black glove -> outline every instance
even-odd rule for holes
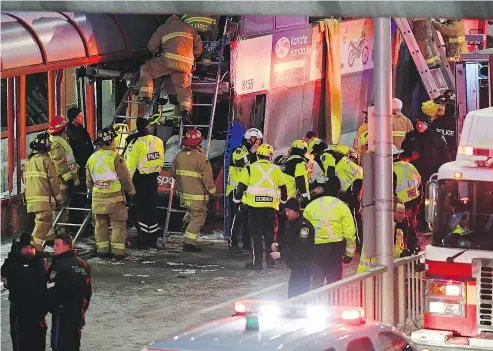
[[[235,212],[240,213],[246,210],[246,206],[242,203],[239,203],[237,209],[237,211]]]
[[[345,255],[343,259],[343,263],[346,264],[350,264],[352,262],[353,258],[346,255]]]
[[[300,202],[301,206],[302,209],[306,208],[306,207],[310,202],[309,198],[307,197],[302,197]]]
[[[133,207],[134,205],[134,195],[132,195],[126,194],[127,203],[129,207]]]
[[[411,256],[412,254],[410,250],[406,249],[405,249],[401,252],[400,257],[400,258],[407,257]]]
[[[76,192],[76,187],[73,179],[71,179],[66,182],[67,186],[68,198],[69,196],[69,198],[74,196]]]

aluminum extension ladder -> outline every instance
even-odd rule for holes
[[[184,126],[183,120],[180,121],[179,134],[177,148],[178,153],[185,130],[185,128],[207,128],[208,131],[205,140],[206,146],[205,144],[204,153],[206,157],[208,157],[210,149],[212,134],[212,130],[215,114],[219,89],[222,79],[221,68],[223,60],[224,47],[226,42],[226,33],[229,20],[227,18],[221,38],[222,39],[210,42],[202,42],[205,44],[210,43],[212,44],[219,43],[220,47],[219,57],[217,62],[196,62],[197,65],[209,66],[213,65],[217,67],[214,84],[215,84],[210,103],[193,103],[193,107],[207,107],[211,109],[209,121],[209,124],[203,125],[193,124]],[[173,209],[173,200],[176,189],[176,181],[173,179],[171,186],[167,207],[157,207],[160,209],[166,209],[166,218],[163,236],[164,240],[168,234],[184,234],[181,232],[172,232],[168,230],[170,221],[171,213],[185,213],[185,210],[177,209]]]
[[[397,25],[411,54],[424,86],[431,100],[440,96],[442,92],[450,89],[455,91],[455,79],[448,61],[446,57],[445,52],[439,41],[438,35],[435,29],[433,32],[433,39],[439,53],[441,62],[441,68],[430,69],[427,64],[422,54],[412,31],[412,28],[407,18],[393,18]]]
[[[68,227],[78,227],[77,233],[73,239],[74,245],[80,235],[85,229],[91,220],[92,216],[92,212],[91,208],[85,208],[71,207],[68,205],[64,204],[60,210],[57,216],[53,222],[52,227],[55,231],[57,226]],[[86,213],[83,221],[81,224],[75,223],[63,223],[59,222],[60,218],[64,211],[78,211]],[[76,193],[75,196],[86,196],[86,193]],[[69,204],[72,199],[69,198]]]

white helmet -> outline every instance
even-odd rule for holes
[[[255,137],[258,139],[263,139],[263,137],[262,133],[259,129],[255,128],[251,128],[247,130],[243,137],[244,137],[244,139],[248,140],[253,137]]]

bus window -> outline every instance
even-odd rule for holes
[[[26,119],[27,127],[48,123],[48,72],[42,72],[40,73],[32,74],[26,76]]]

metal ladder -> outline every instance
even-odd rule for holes
[[[436,30],[433,30],[433,39],[439,53],[441,62],[441,68],[430,69],[427,64],[420,50],[411,28],[408,18],[393,18],[397,25],[411,54],[424,86],[428,93],[430,99],[434,99],[440,96],[443,91],[450,89],[455,89],[455,79],[444,51],[440,44]]]
[[[53,222],[52,227],[55,230],[57,226],[73,227],[77,227],[79,228],[73,240],[74,245],[80,235],[85,229],[90,221],[92,217],[92,212],[91,208],[85,208],[71,207],[68,205],[64,205],[60,210],[57,216]],[[60,218],[64,211],[77,211],[86,212],[83,222],[81,224],[75,223],[59,223]],[[75,196],[86,196],[86,193],[76,193]],[[68,199],[71,200],[73,199]]]
[[[223,60],[224,48],[226,40],[226,34],[228,19],[227,19],[224,27],[222,39],[210,42],[203,42],[204,44],[211,43],[220,43],[220,54],[217,62],[196,62],[197,65],[201,65],[208,66],[213,65],[217,66],[215,81],[215,86],[212,95],[212,99],[211,103],[193,103],[193,107],[210,107],[211,111],[208,125],[184,125],[182,119],[180,122],[178,141],[177,148],[177,152],[179,151],[184,131],[184,127],[192,129],[195,128],[207,128],[208,131],[205,140],[206,144],[204,149],[204,153],[207,158],[209,154],[212,132],[219,89],[222,80],[221,69]],[[164,230],[163,239],[169,234],[184,234],[181,232],[172,232],[168,231],[171,213],[185,213],[185,210],[177,209],[173,209],[172,205],[176,189],[176,181],[173,179],[171,186],[167,207],[158,207],[158,209],[167,209],[166,218]]]

